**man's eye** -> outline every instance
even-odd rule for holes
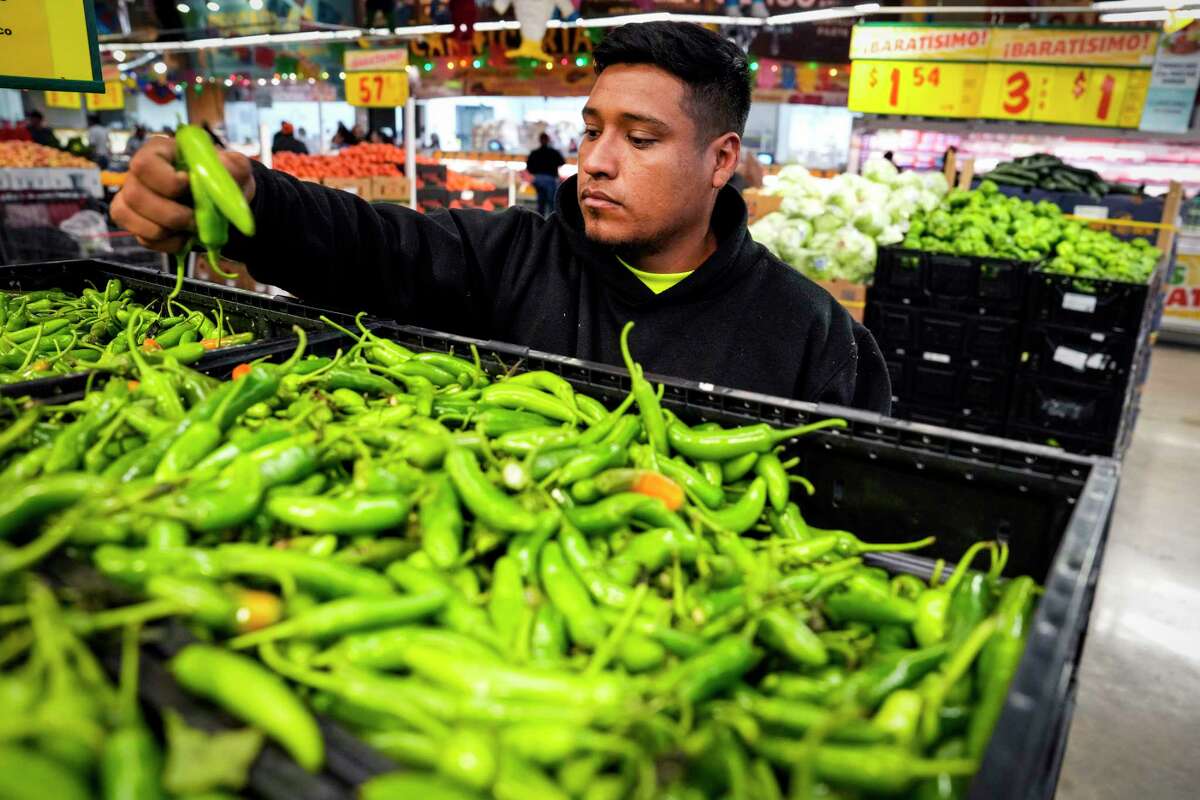
[[[637,148],[645,148],[655,143],[655,140],[652,139],[630,136],[629,141]]]
[[[589,139],[594,139],[598,138],[600,132],[595,129],[585,129],[584,136]]]

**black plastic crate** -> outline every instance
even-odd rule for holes
[[[1155,280],[1150,285],[1105,280],[1076,278],[1072,276],[1052,273],[1036,272],[1032,278],[1029,313],[1031,321],[1120,334],[1136,335],[1141,329],[1147,314],[1147,305]]]
[[[916,306],[869,300],[864,317],[864,323],[874,336],[886,356],[910,356],[947,364],[1009,368],[1016,364],[1019,355],[1021,321],[1014,318],[975,315]]]
[[[1003,436],[1006,427],[1002,419],[964,416],[954,411],[943,408],[901,403],[896,417],[918,423],[943,427],[951,427],[960,430],[992,436]]]
[[[1032,325],[1027,328],[1023,337],[1021,366],[1024,371],[1050,378],[1080,381],[1105,386],[1125,385],[1134,371],[1137,342],[1133,336],[1046,325]]]
[[[1031,263],[1012,259],[972,256],[960,256],[932,253],[926,257],[928,276],[927,292],[932,306],[979,313],[1005,309],[1017,315],[1024,307]]]
[[[1081,436],[1058,433],[1056,434],[1040,428],[1010,423],[1006,428],[1006,436],[1012,439],[1059,449],[1069,452],[1084,455],[1111,456],[1115,449],[1115,441],[1111,438]]]
[[[1019,375],[1015,381],[1009,420],[1015,425],[1040,430],[1053,437],[1082,437],[1108,441],[1115,444],[1125,410],[1126,388],[1102,388],[1090,384],[1051,379],[1033,375]]]
[[[835,416],[847,419],[847,428],[825,430],[788,444],[788,457],[799,456],[804,473],[818,489],[811,498],[796,489],[807,518],[815,525],[851,529],[867,540],[888,541],[937,534],[938,543],[923,554],[878,554],[869,560],[888,569],[930,577],[937,557],[955,561],[976,541],[1002,537],[1012,548],[1008,572],[1032,574],[1045,587],[1008,700],[971,790],[971,798],[1051,798],[1057,781],[1058,758],[1070,719],[1070,680],[1077,668],[1118,481],[1118,465],[1112,460],[1080,457],[1032,445],[892,419],[857,410],[791,400],[654,375],[650,379],[665,384],[664,406],[690,424],[711,420],[729,425],[761,422],[786,427]],[[413,349],[469,353],[473,345],[487,368],[545,369],[565,377],[577,388],[614,405],[629,392],[629,377],[623,369],[545,353],[510,344],[471,339],[382,322],[372,329]],[[348,343],[345,337],[329,336],[313,341],[311,351],[327,354]],[[259,354],[277,360],[292,352],[288,342],[276,342]],[[214,375],[233,365],[209,364]],[[289,796],[300,798],[324,796],[298,791]],[[332,753],[342,745],[326,740]]]
[[[914,305],[925,306],[978,315],[991,314],[1014,317],[1023,316],[1031,270],[1037,263],[996,257],[963,256],[890,247],[879,250],[873,285],[891,298]]]
[[[229,324],[239,331],[253,331],[256,342],[211,352],[199,362],[199,366],[228,358],[245,361],[266,344],[282,338],[292,338],[294,325],[315,332],[325,331],[326,325],[318,319],[323,313],[343,325],[353,326],[353,317],[346,314],[273,298],[257,293],[199,281],[185,279],[178,302],[191,309],[209,311],[220,307]],[[0,291],[25,291],[58,288],[77,294],[91,285],[102,290],[109,278],[120,278],[125,288],[134,290],[136,299],[143,304],[165,297],[174,288],[175,276],[170,273],[95,260],[72,260],[66,261],[5,266],[0,268]],[[0,396],[28,396],[42,398],[81,391],[89,372],[48,377],[33,381],[0,385]]]

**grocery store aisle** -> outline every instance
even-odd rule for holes
[[[1200,764],[1194,749],[1200,738],[1200,553],[1200,401],[1200,349],[1160,344],[1155,349],[1134,439],[1125,459],[1113,523],[1098,585],[1079,675],[1078,699],[1057,795],[1065,800],[1195,797],[1200,783]]]

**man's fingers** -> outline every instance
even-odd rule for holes
[[[123,228],[145,242],[159,242],[174,238],[180,238],[179,230],[167,228],[152,220],[147,218],[131,207],[125,199],[122,192],[113,202],[111,213],[114,220]]]
[[[180,232],[194,230],[194,215],[192,209],[179,203],[155,193],[147,188],[139,181],[134,180],[127,183],[120,195],[124,204],[141,216],[171,231]]]
[[[174,164],[176,153],[174,141],[165,137],[153,137],[135,154],[130,166],[130,172],[151,191],[162,196],[172,198],[181,196],[188,188],[187,174],[176,169]]]

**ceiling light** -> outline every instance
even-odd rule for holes
[[[234,82],[231,78],[228,78],[224,80],[224,85],[227,87],[232,87]]]
[[[220,5],[217,3],[211,0],[205,4],[207,8],[211,12],[220,12]]]
[[[1148,10],[1100,14],[1100,22],[1109,23],[1140,22],[1163,22],[1173,19],[1180,19],[1184,20],[1193,19],[1200,15],[1200,7],[1177,10]]]
[[[262,10],[263,6],[263,0],[249,0],[248,4],[251,10]]]
[[[263,78],[259,78],[257,81],[257,85],[261,86],[265,86],[267,81]]]
[[[154,64],[153,68],[154,72],[160,75],[165,74],[168,68],[165,62],[159,61]]]
[[[116,50],[112,51],[113,58],[118,62],[122,62],[126,59],[126,55],[125,51],[121,50]]]
[[[180,13],[189,13],[191,9],[186,3],[179,3],[175,6]]]

